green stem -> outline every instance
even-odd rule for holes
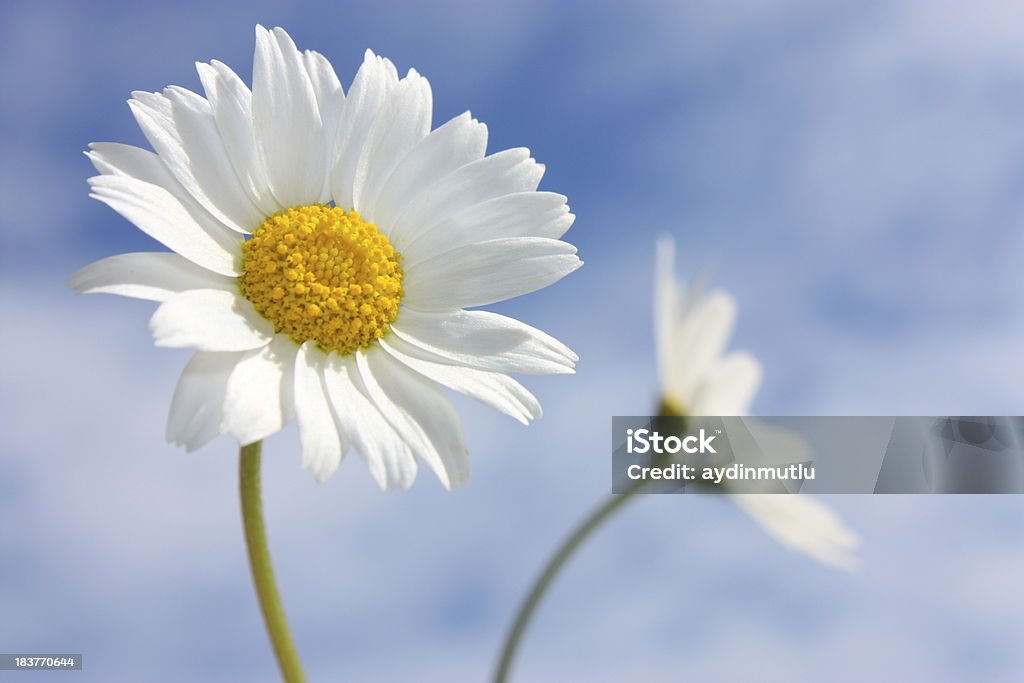
[[[244,532],[254,584],[267,630],[285,683],[303,683],[305,679],[298,653],[289,630],[282,603],[276,585],[263,519],[261,497],[261,480],[260,476],[262,441],[241,448],[239,477]]]
[[[637,480],[623,493],[614,495],[591,512],[563,542],[556,552],[548,561],[543,570],[534,582],[529,592],[519,608],[512,626],[506,637],[497,669],[494,676],[494,683],[505,683],[524,634],[541,601],[557,575],[586,539],[607,519],[632,498],[646,484],[648,480]]]

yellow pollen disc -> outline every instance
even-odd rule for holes
[[[276,332],[286,334],[299,343],[314,339],[324,350],[347,354],[384,336],[397,316],[403,294],[400,256],[376,226],[365,221],[356,212],[326,205],[310,205],[286,209],[268,218],[243,245],[243,273],[239,280],[242,292],[260,314],[275,324]]]

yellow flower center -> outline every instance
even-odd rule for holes
[[[681,402],[677,399],[667,395],[663,395],[660,400],[658,410],[658,415],[664,417],[686,417],[688,412]]]
[[[357,212],[326,205],[310,205],[286,209],[268,218],[243,245],[243,273],[239,279],[241,290],[259,313],[274,324],[277,332],[286,334],[299,343],[314,339],[323,350],[348,354],[384,336],[397,316],[403,292],[400,256],[376,226],[363,220]]]

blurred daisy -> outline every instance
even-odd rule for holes
[[[735,324],[736,302],[732,296],[720,290],[703,293],[699,287],[684,288],[674,277],[674,241],[666,235],[658,242],[655,290],[655,331],[662,409],[663,414],[686,416],[742,416],[746,414],[761,382],[761,365],[751,354],[741,351],[725,352]],[[855,551],[859,545],[859,537],[845,526],[831,509],[809,496],[780,494],[728,494],[767,533],[786,547],[838,568],[851,569],[856,565]],[[762,464],[786,464],[807,458],[793,455],[800,447],[792,435],[774,429],[763,431],[776,444],[765,451],[776,456],[775,462]]]
[[[350,447],[360,453],[381,488],[410,486],[421,458],[448,488],[468,480],[467,450],[458,417],[440,385],[468,395],[525,423],[542,415],[537,399],[507,374],[573,373],[577,355],[551,336],[511,318],[471,309],[547,287],[582,265],[573,246],[559,240],[574,221],[563,195],[536,191],[544,169],[522,147],[485,156],[487,129],[467,112],[433,130],[430,83],[412,69],[401,79],[392,63],[368,51],[346,95],[329,61],[316,52],[300,52],[284,30],[257,27],[252,90],[227,66],[217,61],[196,64],[205,97],[180,87],[133,93],[129,106],[154,152],[118,143],[92,144],[87,154],[101,175],[90,179],[91,193],[172,251],[124,254],[98,261],[75,274],[70,283],[80,293],[104,292],[161,302],[149,325],[158,346],[196,348],[174,392],[167,428],[168,439],[193,451],[224,432],[245,445],[265,439],[295,418],[300,432],[303,465],[322,481],[331,476]]]

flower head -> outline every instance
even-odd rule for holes
[[[705,294],[695,288],[685,289],[674,277],[674,241],[666,235],[658,242],[655,290],[655,330],[662,406],[665,413],[684,416],[741,416],[746,414],[761,381],[761,364],[748,353],[740,351],[725,352],[736,318],[736,303],[732,296],[720,290]],[[860,545],[857,535],[845,527],[837,515],[821,502],[805,495],[773,494],[729,494],[730,498],[766,532],[782,545],[834,567],[848,569],[856,565],[855,550]],[[798,436],[772,427],[764,432],[774,445],[765,452],[787,463],[806,448]]]
[[[687,288],[674,277],[675,249],[673,239],[664,235],[658,242],[655,275],[655,337],[661,396],[664,403],[677,414],[702,415],[742,415],[746,413],[760,384],[762,372],[760,363],[750,354],[744,351],[725,352],[735,324],[737,306],[734,298],[726,291],[716,290],[706,293],[697,286]]]
[[[508,374],[572,373],[577,355],[552,337],[512,318],[472,309],[549,286],[581,265],[574,247],[559,239],[574,222],[563,195],[536,191],[544,169],[522,147],[486,155],[487,129],[467,112],[432,130],[432,97],[429,82],[412,69],[400,79],[393,63],[368,51],[346,94],[330,63],[318,52],[300,52],[284,30],[257,27],[252,89],[220,61],[196,64],[205,96],[173,85],[158,93],[134,92],[128,106],[154,151],[113,143],[92,144],[87,154],[101,175],[90,179],[91,193],[171,251],[117,255],[91,264],[71,277],[78,292],[105,292],[161,302],[149,325],[158,346],[196,348],[173,394],[166,437],[192,451],[224,433],[245,445],[265,438],[297,420],[305,465],[320,481],[332,475],[350,448],[360,453],[380,487],[409,487],[420,459],[430,465],[446,487],[463,483],[468,477],[467,451],[458,417],[440,385],[471,396],[525,423],[542,414],[537,400]]]

